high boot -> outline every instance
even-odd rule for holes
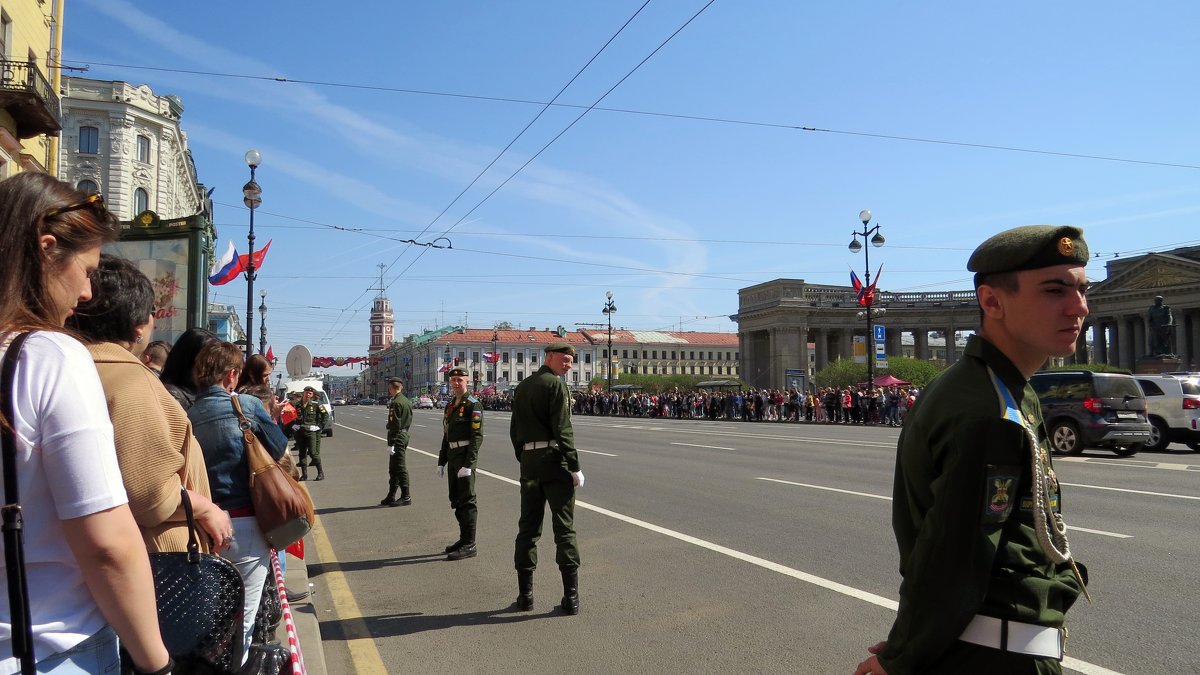
[[[564,594],[561,604],[561,608],[564,613],[570,615],[575,615],[579,613],[578,578],[578,573],[577,569],[561,570],[564,590]]]
[[[317,472],[315,479],[317,481],[325,480],[325,476],[322,465],[318,463],[316,466]]]
[[[451,552],[447,555],[447,560],[460,560],[477,556],[477,548],[475,542],[475,526],[460,526],[461,534],[462,544],[458,549]]]
[[[301,466],[301,474],[299,480],[302,481],[308,481],[307,466]]]
[[[395,494],[396,496],[396,487],[392,486],[394,487],[390,487],[386,497],[380,501],[380,505],[391,506],[396,504]]]
[[[534,570],[517,570],[518,580],[518,586],[519,594],[515,602],[517,610],[522,611],[530,611],[533,607],[533,578]]]
[[[403,506],[412,505],[411,496],[408,487],[401,487],[401,496],[390,506]]]

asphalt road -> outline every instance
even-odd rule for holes
[[[412,507],[378,507],[387,489],[384,406],[338,407],[335,437],[323,439],[322,452],[328,480],[310,485],[320,516],[309,564],[329,672],[507,673],[529,671],[591,673],[848,673],[892,624],[899,576],[889,517],[896,428],[575,417],[576,432],[586,484],[578,495],[576,518],[581,548],[581,614],[570,618],[555,611],[562,592],[548,522],[541,546],[533,613],[512,612],[516,592],[511,553],[519,506],[516,462],[508,437],[508,413],[486,412],[479,478],[479,557],[447,563],[441,549],[458,537],[444,482],[434,475],[442,411],[417,411],[409,453],[414,500]],[[1200,535],[1200,455],[1179,449],[1120,460],[1104,450],[1056,460],[1074,553],[1090,567],[1093,605],[1082,599],[1070,613],[1067,668],[1073,673],[1194,673],[1195,607],[1194,568]]]

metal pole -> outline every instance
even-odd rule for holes
[[[255,272],[254,251],[255,236],[254,231],[254,217],[255,207],[251,204],[250,209],[248,238],[249,256],[246,275],[247,283],[247,296],[246,329],[246,360],[253,354],[253,345],[252,334],[253,330],[252,321]],[[250,166],[250,181],[254,183],[256,167]]]
[[[266,348],[267,332],[265,324],[265,316],[267,308],[265,304],[266,291],[264,290],[261,295],[262,299],[262,303],[259,308],[260,312],[260,322],[259,353],[265,355],[266,353]]]
[[[611,310],[608,314],[608,328],[607,343],[608,355],[607,378],[607,394],[611,396],[613,369],[612,336],[611,315]]]
[[[868,291],[866,309],[866,333],[865,340],[867,351],[867,380],[868,388],[867,392],[869,396],[873,390],[874,368],[874,346],[871,306],[873,299]],[[869,253],[870,243],[867,238],[868,233],[867,224],[863,223],[863,237],[865,262],[866,266],[865,277],[866,288],[870,289]]]

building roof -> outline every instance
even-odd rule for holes
[[[548,328],[524,330],[496,330],[488,328],[456,328],[441,334],[428,342],[444,344],[461,343],[491,344],[494,336],[498,343],[505,345],[521,344],[542,345],[562,341],[578,346],[586,346],[607,344],[609,332],[605,329],[557,330]],[[738,348],[739,340],[736,333],[686,331],[682,332],[650,331],[634,331],[623,329],[613,329],[612,334],[613,344],[634,345],[661,345],[719,347]]]
[[[613,329],[612,334],[613,344],[638,345],[660,344],[665,345],[723,346],[735,347],[739,345],[738,334],[734,333],[688,331],[684,332],[649,331],[634,331],[623,329]],[[579,332],[588,336],[594,344],[608,343],[608,329],[584,329]]]
[[[582,345],[589,344],[588,340],[578,331],[566,331],[561,336],[558,331],[549,329],[513,330],[477,329],[466,328],[450,332],[437,338],[434,342],[443,343],[492,343],[494,334],[497,341],[504,344],[525,343],[541,345],[553,342],[566,342],[576,345]]]

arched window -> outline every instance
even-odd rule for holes
[[[85,179],[79,182],[76,187],[79,191],[87,195],[98,193],[99,191],[98,185],[92,180]]]
[[[142,162],[149,163],[150,161],[150,141],[149,137],[140,134],[137,138],[137,159]]]
[[[149,194],[144,188],[137,188],[134,192],[134,211],[133,215],[135,216],[149,209]]]
[[[99,129],[97,127],[85,126],[81,126],[79,130],[79,145],[78,149],[79,153],[98,154]]]

